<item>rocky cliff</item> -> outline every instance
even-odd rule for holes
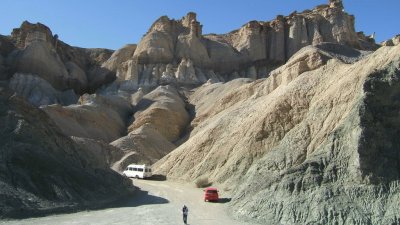
[[[61,212],[87,208],[100,207],[104,204],[127,195],[132,187],[130,181],[124,178],[110,169],[105,159],[96,155],[96,152],[88,151],[84,145],[78,145],[71,139],[63,134],[58,127],[44,112],[30,105],[24,100],[14,94],[1,86],[0,93],[0,154],[0,218],[8,217],[27,217],[57,212]]]
[[[24,21],[20,27],[13,30],[11,36],[1,38],[1,49],[3,65],[7,67],[6,73],[2,79],[7,79],[12,78],[23,84],[24,89],[31,89],[36,88],[36,93],[47,92],[47,94],[52,91],[44,86],[50,86],[54,89],[61,92],[71,90],[77,94],[93,92],[101,86],[114,80],[115,78],[115,73],[101,66],[112,54],[112,50],[102,49],[85,49],[76,47],[72,47],[59,40],[57,34],[53,35],[50,29],[41,23],[34,24]],[[33,104],[52,103],[64,103],[61,101],[45,102],[47,101],[42,99],[40,94],[33,97],[38,101],[32,101]],[[39,87],[35,87],[35,83],[31,82],[33,76],[41,79],[41,83],[46,83]],[[20,84],[17,88],[11,84],[11,88],[21,94],[30,91],[22,90]],[[57,99],[57,96],[46,95],[52,99]],[[18,74],[16,78],[14,74]]]
[[[36,76],[42,79],[41,83],[48,83],[57,91],[73,90],[76,94],[93,93],[103,86],[117,79],[116,83],[131,91],[135,91],[140,87],[155,87],[160,84],[199,85],[211,80],[213,82],[228,81],[239,77],[255,79],[267,77],[274,68],[285,63],[290,57],[304,46],[315,45],[325,42],[336,43],[364,50],[372,50],[378,48],[373,39],[355,31],[354,24],[354,17],[345,12],[341,1],[330,0],[328,5],[320,5],[313,9],[300,12],[294,12],[288,16],[277,16],[273,21],[251,21],[240,28],[227,34],[202,34],[202,24],[196,20],[196,13],[189,13],[180,20],[176,20],[163,16],[155,21],[138,45],[130,44],[114,52],[106,49],[86,49],[70,46],[59,39],[58,34],[53,34],[49,28],[40,23],[32,24],[26,21],[20,27],[13,30],[11,36],[1,36],[1,44],[0,73],[4,79],[8,79],[16,73],[20,74],[15,78],[29,90],[34,89],[30,76]],[[47,84],[41,84],[34,93],[49,93],[55,91],[46,89]],[[34,104],[38,105],[49,102],[40,95],[30,99],[38,100]],[[64,103],[56,93],[50,103]],[[21,94],[25,91],[12,85],[11,88]]]
[[[376,48],[373,39],[369,39],[361,34],[355,32],[354,23],[354,17],[345,12],[341,1],[330,1],[330,5],[321,5],[311,10],[307,10],[301,13],[295,12],[288,16],[279,16],[275,19],[267,22],[257,21],[251,21],[240,28],[227,34],[218,35],[214,34],[202,35],[202,25],[197,21],[195,13],[189,13],[180,20],[174,20],[164,16],[159,18],[152,26],[137,46],[127,46],[120,50],[105,63],[106,67],[116,72],[120,80],[130,80],[131,86],[154,86],[165,83],[194,84],[201,84],[210,79],[214,81],[228,81],[240,77],[256,79],[266,77],[273,68],[284,63],[294,54],[303,47],[309,45],[315,45],[325,42],[336,43],[353,47],[358,49],[371,50]]]
[[[354,30],[354,17],[346,13],[341,0],[330,0],[327,5],[318,6],[313,9],[278,17],[271,21],[251,21],[240,28],[227,34],[203,34],[195,13],[189,13],[178,21],[162,15],[151,27],[138,44],[129,44],[114,52],[106,49],[83,49],[65,44],[44,25],[25,22],[9,36],[0,36],[0,83],[40,108],[32,108],[1,88],[4,112],[2,141],[7,161],[2,179],[6,202],[2,206],[2,214],[13,216],[16,208],[22,206],[29,213],[35,208],[46,210],[56,201],[56,208],[74,205],[84,205],[96,198],[103,199],[106,191],[126,193],[125,181],[105,167],[120,171],[131,163],[154,164],[154,172],[166,175],[170,179],[180,179],[189,183],[205,175],[211,182],[233,194],[230,209],[239,218],[274,224],[399,224],[399,199],[400,161],[396,136],[398,132],[399,65],[400,49],[398,36],[384,43],[378,51],[374,39]],[[54,165],[45,161],[60,163],[67,180],[60,180],[58,170],[46,178],[41,177],[34,171],[46,171]],[[92,187],[86,182],[101,176],[109,178],[98,182],[102,189],[86,198],[80,196]],[[31,162],[32,171],[20,165],[34,156],[42,167]],[[83,189],[73,192],[71,184],[76,184]],[[19,172],[15,175],[8,165],[15,165]],[[76,168],[86,171],[75,177]],[[22,145],[34,150],[30,156]],[[20,187],[26,191],[17,192],[11,187]],[[16,150],[10,153],[9,148],[15,146]],[[29,202],[32,195],[35,202]]]

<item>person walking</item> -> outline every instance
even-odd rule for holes
[[[186,205],[184,205],[182,209],[183,216],[183,220],[184,224],[187,224],[187,220],[188,212],[189,211]]]

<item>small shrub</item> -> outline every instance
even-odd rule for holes
[[[226,192],[230,192],[231,190],[232,189],[228,186],[227,186],[222,189]]]
[[[202,188],[210,186],[211,184],[208,179],[207,177],[203,176],[201,177],[200,177],[195,180],[195,184],[197,188]]]

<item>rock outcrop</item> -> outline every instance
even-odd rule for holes
[[[130,104],[124,99],[118,96],[86,95],[80,98],[81,104],[77,105],[62,106],[60,105],[51,105],[40,108],[47,113],[61,129],[65,135],[105,141],[107,143],[111,142],[125,135],[126,133],[126,125],[130,114],[132,113]]]
[[[115,73],[100,65],[111,57],[112,51],[105,49],[84,49],[70,46],[58,39],[58,35],[53,35],[50,29],[41,23],[34,24],[24,21],[20,27],[13,30],[11,36],[8,40],[14,43],[15,47],[14,49],[9,45],[4,47],[7,57],[7,62],[12,72],[34,74],[49,82],[56,90],[63,91],[68,89],[72,89],[77,93],[94,92],[96,89],[105,84],[111,82],[115,79]]]
[[[54,50],[52,51],[48,44],[43,40],[32,40],[24,49],[15,53],[14,59],[15,65],[12,66],[18,73],[36,74],[45,80],[46,80],[55,88],[62,91],[68,89],[67,82],[68,72],[61,60],[58,56]]]
[[[185,135],[186,129],[189,123],[190,118],[189,113],[186,109],[186,104],[175,87],[169,86],[161,86],[147,94],[141,89],[131,97],[135,112],[132,118],[132,122],[128,128],[128,135],[115,140],[110,144],[124,151],[124,156],[111,167],[117,171],[121,171],[129,164],[134,163],[153,164],[171,151],[176,148],[175,142]]]
[[[159,84],[176,83],[183,85],[199,85],[210,79],[217,81],[227,81],[240,77],[256,79],[266,77],[273,68],[284,63],[299,50],[308,45],[316,45],[326,42],[340,44],[359,49],[372,50],[378,48],[372,40],[355,32],[353,16],[346,13],[341,1],[331,0],[328,5],[321,5],[312,10],[307,10],[300,13],[295,12],[288,16],[278,16],[275,20],[267,22],[251,21],[239,29],[226,34],[220,35],[211,34],[207,35],[202,35],[202,25],[197,21],[195,13],[189,13],[180,20],[172,20],[165,16],[161,17],[154,23],[135,49],[132,58],[120,57],[124,62],[119,61],[119,66],[115,66],[115,57],[106,62],[110,70],[116,71],[121,79],[132,80],[133,85],[140,86],[155,86]],[[125,46],[120,52],[128,51]],[[130,49],[129,54],[133,54]]]
[[[122,156],[116,161],[112,164],[112,168],[116,171],[123,171],[127,165],[134,163],[139,164],[146,164],[151,165],[153,164],[177,147],[157,131],[157,128],[150,124],[146,124],[129,133],[128,135],[121,138],[110,143],[113,146],[119,149],[123,152],[123,156]]]
[[[100,207],[104,204],[130,194],[131,182],[113,171],[102,163],[94,163],[92,154],[83,147],[76,144],[68,137],[64,135],[45,113],[29,104],[2,87],[0,93],[0,150],[1,154],[0,161],[0,218],[9,218],[28,217],[57,212],[61,212],[94,207]]]
[[[395,46],[399,44],[400,44],[400,35],[397,35],[391,39],[388,40],[381,43],[382,46]]]
[[[0,215],[11,217],[20,215],[18,209],[27,216],[42,212],[85,206],[95,200],[108,201],[127,193],[128,182],[107,168],[120,172],[130,163],[153,164],[154,172],[175,179],[190,182],[205,176],[212,182],[233,195],[229,206],[236,217],[270,224],[399,224],[400,194],[399,119],[400,73],[400,40],[398,36],[383,43],[378,50],[374,38],[355,31],[353,16],[346,13],[341,0],[329,0],[328,4],[285,16],[278,15],[273,21],[252,21],[227,34],[203,34],[195,13],[189,13],[178,21],[162,16],[155,22],[137,45],[129,44],[114,52],[106,49],[83,49],[65,44],[44,25],[25,22],[9,36],[0,36],[0,117],[1,146],[0,169],[5,176],[0,176]],[[22,96],[39,109],[31,107],[17,96]],[[6,86],[17,94],[13,96],[1,86]],[[107,192],[112,198],[104,197]]]
[[[0,35],[0,54],[4,57],[5,57],[15,49],[15,47],[13,43],[12,42],[11,38],[6,36]]]
[[[396,124],[400,121],[397,113],[400,75],[399,46],[381,48],[374,53],[352,64],[348,64],[337,59],[334,54],[313,48],[307,48],[293,56],[286,65],[274,71],[267,79],[239,85],[237,81],[221,84],[213,84],[200,87],[189,100],[198,110],[200,116],[188,140],[154,165],[156,172],[167,175],[171,179],[175,178],[192,181],[201,176],[205,176],[222,188],[231,189],[234,196],[230,205],[236,216],[259,221],[261,223],[284,224],[398,224],[400,190],[399,186],[400,176],[398,165],[400,161],[395,134],[399,132]],[[201,94],[207,90],[211,91],[210,95]]]
[[[72,136],[71,139],[77,144],[87,151],[80,153],[85,155],[91,158],[90,165],[94,167],[102,167],[106,168],[106,167],[110,168],[124,156],[124,152],[119,148],[113,146],[103,141],[92,139]]]
[[[154,128],[154,129],[171,142],[178,140],[189,123],[189,115],[185,107],[185,102],[184,102],[175,88],[171,86],[161,86],[146,95],[145,94],[135,107],[134,120],[128,129],[130,132],[146,124],[151,124]]]
[[[19,95],[24,97],[27,101],[36,106],[48,105],[55,104],[68,105],[76,103],[79,97],[71,90],[63,91],[59,91],[53,88],[53,86],[45,80],[36,75],[16,73],[11,77],[9,84],[9,88]]]
[[[7,57],[15,48],[10,38],[6,36],[0,35],[0,81],[9,79],[10,75],[9,67],[7,64]]]
[[[108,60],[104,62],[102,66],[110,70],[111,71],[116,71],[116,75],[118,79],[122,80],[126,80],[127,79],[126,75],[132,73],[127,73],[128,67],[131,62],[132,58],[137,46],[133,44],[129,44],[118,50],[114,52]]]

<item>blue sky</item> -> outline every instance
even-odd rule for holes
[[[190,11],[196,12],[198,19],[203,25],[203,33],[225,33],[238,28],[250,20],[256,20],[267,21],[275,18],[277,14],[287,15],[296,10],[300,12],[305,9],[310,9],[317,5],[327,3],[328,0],[190,0],[70,0],[66,1],[56,0],[1,0],[2,11],[0,15],[0,34],[9,35],[14,27],[19,27],[23,20],[27,20],[34,23],[39,22],[46,24],[53,32],[58,34],[60,39],[71,45],[82,47],[97,47],[117,49],[128,43],[138,43],[153,22],[162,15],[166,15],[172,18],[179,19]],[[356,16],[356,30],[370,34],[376,31],[376,38],[378,42],[388,39],[400,33],[399,15],[400,0],[344,0],[346,11]]]

